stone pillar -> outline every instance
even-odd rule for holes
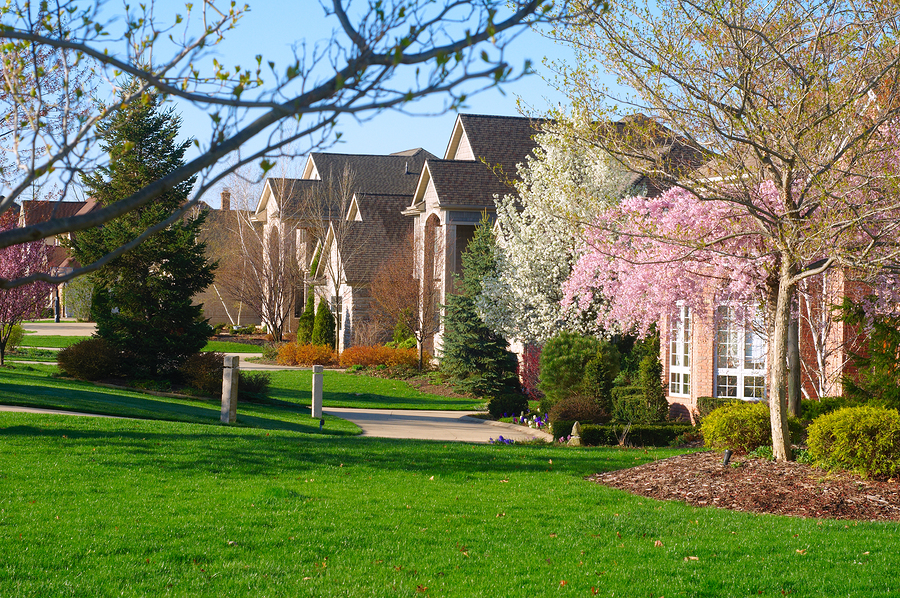
[[[311,413],[312,417],[317,419],[322,417],[323,378],[324,367],[321,365],[313,365],[312,386],[312,400]]]
[[[221,410],[221,423],[235,423],[238,398],[239,368],[239,356],[224,356],[224,362],[222,391]]]

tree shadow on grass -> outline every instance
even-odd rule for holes
[[[60,447],[72,449],[80,440],[92,447],[99,443],[117,457],[103,460],[107,466],[117,466],[129,469],[155,467],[166,471],[179,470],[212,475],[243,470],[262,476],[300,476],[311,470],[322,471],[322,467],[341,468],[342,474],[351,475],[354,467],[392,472],[417,472],[445,476],[528,473],[564,474],[582,476],[597,472],[631,467],[661,456],[669,456],[674,451],[665,451],[661,454],[635,449],[567,449],[550,446],[491,446],[433,441],[311,435],[300,436],[279,429],[268,432],[243,429],[194,427],[188,432],[161,432],[149,429],[146,422],[125,421],[112,424],[96,424],[73,421],[55,421],[48,415],[48,425],[13,425],[2,430],[2,436],[33,438],[45,442],[59,441]],[[108,429],[96,429],[96,425],[102,425]]]

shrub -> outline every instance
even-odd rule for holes
[[[252,372],[240,370],[238,392],[240,401],[249,401],[267,398],[271,382],[271,377],[269,373],[265,372]]]
[[[8,338],[5,350],[11,352],[17,349],[23,340],[25,332],[23,327],[18,324],[14,324]],[[4,328],[4,334],[6,331]]]
[[[276,360],[278,356],[278,352],[281,345],[279,344],[269,342],[262,346],[262,355],[263,359],[270,361]]]
[[[624,434],[624,444],[634,446],[670,446],[677,438],[697,430],[689,424],[677,423],[666,423],[664,424],[646,424],[632,425],[627,431],[625,426],[613,424],[590,424],[582,425],[581,443],[586,446],[617,446]],[[563,438],[570,435],[574,421],[566,421],[560,420],[552,424],[552,432],[555,439]]]
[[[242,327],[234,326],[232,328],[232,333],[236,335],[251,335],[255,333],[256,327],[252,325]]]
[[[900,414],[894,409],[871,406],[847,407],[821,416],[808,427],[808,441],[809,453],[816,465],[828,468],[839,468],[853,471],[865,477],[894,477],[900,469]]]
[[[740,401],[740,399],[725,397],[698,397],[697,402],[697,409],[695,413],[698,421],[702,421],[707,415],[716,409],[723,406]]]
[[[811,421],[816,419],[821,416],[841,408],[858,406],[862,403],[857,399],[849,397],[824,397],[819,400],[802,400],[800,406],[800,418],[804,421]]]
[[[647,348],[649,352],[641,359],[639,366],[639,383],[642,388],[646,406],[646,422],[663,422],[668,418],[669,406],[665,396],[666,392],[662,380],[662,364],[659,358],[659,342],[657,336],[654,342],[650,343]]]
[[[596,338],[574,334],[563,330],[544,345],[540,358],[540,389],[545,393],[545,399],[542,403],[542,408],[549,408],[558,401],[567,398],[580,391],[588,362],[596,356],[600,348],[600,343]]]
[[[315,310],[314,297],[312,293],[308,296],[304,310],[298,320],[297,329],[297,343],[302,345],[310,342],[315,319]]]
[[[418,358],[416,349],[398,348],[383,346],[365,346],[357,345],[345,349],[340,356],[339,363],[341,367],[361,366],[370,367],[381,365],[389,367],[417,367]]]
[[[333,349],[335,344],[335,329],[336,323],[333,315],[330,310],[326,301],[323,297],[319,303],[315,316],[310,343],[313,345],[326,346]]]
[[[583,424],[588,423],[602,423],[610,420],[610,414],[602,409],[600,407],[594,399],[582,396],[580,397],[572,397],[558,401],[551,409],[548,414],[551,422],[559,420],[578,421]]]
[[[658,423],[664,422],[668,413],[668,404],[663,397],[653,395],[648,399],[645,393],[645,387],[637,386],[621,387],[612,389],[611,395],[612,399],[612,420],[621,423],[643,424]]]
[[[597,403],[598,408],[608,416],[612,411],[612,405],[611,392],[614,380],[619,373],[619,363],[621,358],[616,347],[609,343],[602,342],[594,356],[588,362],[585,367],[584,375],[581,386],[581,394],[591,398]]]
[[[277,363],[281,365],[295,365],[304,366],[321,365],[325,366],[337,363],[337,357],[334,351],[330,347],[326,346],[308,344],[304,345],[298,345],[294,343],[287,343],[280,347],[278,353]]]
[[[122,362],[123,354],[112,347],[106,340],[98,338],[91,338],[79,342],[60,351],[57,355],[57,362],[60,369],[68,375],[79,379],[92,381],[120,375],[119,367]]]
[[[702,431],[706,446],[713,449],[730,449],[736,454],[744,454],[764,445],[771,443],[771,425],[768,405],[763,402],[736,402],[719,407],[707,415],[702,424]]]
[[[410,341],[415,345],[416,340],[414,334],[406,323],[405,319],[398,319],[395,325],[392,336],[392,342],[397,346],[399,346]],[[404,347],[409,349],[409,346]]]
[[[521,394],[515,393],[506,393],[490,399],[487,406],[491,416],[498,419],[505,415],[503,414],[516,415],[529,410],[527,397]]]
[[[201,352],[189,356],[179,369],[180,374],[187,385],[207,395],[216,396],[221,396],[224,364],[223,365],[224,354],[216,352]]]

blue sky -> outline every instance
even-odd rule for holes
[[[305,39],[308,44],[328,38],[337,24],[335,19],[326,17],[319,3],[308,0],[293,4],[268,1],[255,3],[238,25],[202,64],[211,65],[213,56],[226,65],[251,66],[257,53],[263,55],[264,60],[274,60],[281,71],[292,59],[291,44]],[[426,116],[413,116],[392,111],[384,112],[363,123],[348,118],[340,122],[341,140],[327,150],[345,153],[389,153],[417,147],[422,147],[439,156],[443,155],[456,113],[439,114],[446,98],[432,97],[408,106],[406,110]],[[567,99],[537,74],[503,86],[502,90],[492,89],[470,97],[464,112],[481,114],[518,115],[517,100],[521,100],[539,114],[552,106],[567,104]],[[535,69],[549,78],[549,73],[542,63],[545,58],[564,59],[571,58],[571,51],[545,38],[536,31],[528,30],[515,39],[507,50],[507,59],[518,71],[526,59],[530,59]],[[209,134],[208,117],[196,109],[175,102],[183,117],[182,135],[207,139]],[[175,14],[178,3],[163,1],[157,5],[157,15]],[[216,206],[218,198],[206,197],[206,201]],[[297,3],[308,8],[304,11],[293,8]]]

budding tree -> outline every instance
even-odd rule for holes
[[[690,301],[707,269],[689,268],[698,255],[713,271],[705,285],[757,297],[766,312],[769,343],[768,377],[774,454],[780,460],[791,458],[786,409],[787,341],[789,322],[800,282],[832,268],[842,268],[865,277],[884,293],[895,286],[878,284],[891,275],[897,262],[898,193],[897,118],[900,114],[898,36],[900,16],[892,2],[878,0],[863,4],[846,1],[785,2],[660,0],[652,4],[626,0],[608,11],[582,19],[576,28],[556,32],[574,45],[579,57],[574,65],[557,65],[578,105],[599,115],[610,110],[612,91],[595,86],[597,69],[607,69],[630,89],[625,100],[652,119],[637,119],[622,135],[605,137],[604,147],[628,168],[678,186],[667,204],[646,200],[623,204],[626,212],[597,220],[593,272],[600,278],[607,260],[625,260],[645,286],[648,297],[636,312],[618,303],[619,295],[603,293],[603,301],[613,302],[605,311],[631,323],[647,322],[646,310],[659,319],[676,300]],[[658,160],[659,123],[707,153],[708,162],[698,170],[693,164]],[[570,289],[584,306],[591,293],[587,264]],[[686,216],[677,227],[660,227],[658,221],[673,219],[673,210]]]
[[[38,279],[58,282],[98,268],[179,220],[208,190],[229,174],[219,163],[232,155],[230,169],[257,163],[267,172],[277,158],[307,152],[335,141],[340,117],[367,119],[386,109],[401,109],[421,97],[437,94],[445,98],[446,110],[460,106],[475,81],[491,87],[519,76],[504,59],[505,46],[528,26],[551,19],[551,2],[540,0],[464,2],[457,0],[394,0],[350,6],[350,0],[322,2],[326,18],[333,20],[337,33],[323,43],[296,40],[294,61],[280,66],[262,56],[249,56],[241,67],[214,62],[210,69],[200,60],[237,25],[247,7],[211,0],[186,5],[186,10],[164,22],[152,2],[126,6],[124,15],[106,15],[102,4],[63,0],[36,6],[24,0],[12,0],[0,7],[0,42],[3,48],[3,102],[14,106],[31,105],[36,115],[58,98],[77,98],[86,92],[77,78],[63,77],[52,95],[39,84],[45,72],[34,66],[34,55],[65,53],[75,69],[89,64],[96,82],[110,89],[93,92],[108,103],[96,103],[88,114],[62,103],[58,108],[75,127],[51,128],[40,117],[20,122],[0,142],[14,164],[0,203],[0,212],[8,209],[30,186],[53,178],[63,184],[63,195],[70,195],[72,183],[106,165],[109,157],[96,150],[99,125],[130,104],[138,103],[157,93],[204,110],[210,118],[210,135],[198,141],[199,155],[172,172],[93,212],[0,232],[0,247],[95,227],[141,207],[182,182],[198,177],[191,198],[167,218],[126,244],[65,276],[33,275],[21,280],[0,282],[5,287]],[[138,83],[124,90],[119,82],[123,73]],[[250,140],[259,141],[254,150],[240,151]],[[40,154],[24,148],[43,148]],[[567,0],[554,4],[565,9]]]

